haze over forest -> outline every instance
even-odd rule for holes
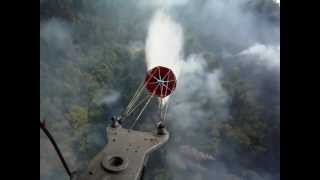
[[[123,110],[143,79],[147,70],[154,64],[167,64],[178,73],[177,89],[169,99],[169,106],[166,124],[171,134],[169,142],[150,156],[144,180],[280,180],[280,4],[272,0],[93,0],[89,1],[79,0],[40,0],[40,119],[46,119],[47,125],[55,138],[72,170],[84,167],[89,160],[107,144],[105,128],[110,124],[110,118]],[[40,180],[67,180],[68,178],[56,154],[46,136],[40,131]],[[135,129],[150,131],[154,129],[154,122],[158,117],[157,104],[153,103],[145,112]],[[132,121],[127,121],[123,127],[130,127]]]

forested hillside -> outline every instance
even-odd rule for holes
[[[168,12],[174,20],[180,24],[184,31],[184,63],[177,84],[177,90],[170,98],[167,125],[171,135],[169,143],[150,157],[144,180],[280,180],[280,13],[280,6],[271,0],[175,0],[168,4]],[[105,127],[110,124],[110,118],[123,110],[138,86],[144,78],[147,69],[145,61],[145,44],[150,20],[158,6],[156,0],[40,0],[40,119],[46,119],[47,126],[56,139],[72,169],[83,166],[106,144]],[[48,139],[40,131],[40,180],[64,180],[68,179]],[[153,121],[157,116],[154,103],[138,123],[137,129],[148,130],[154,128]]]

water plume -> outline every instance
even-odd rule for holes
[[[172,20],[170,16],[163,10],[158,10],[155,14],[151,21],[148,31],[148,35],[147,35],[145,51],[146,55],[146,59],[147,69],[149,70],[157,66],[162,66],[170,68],[174,73],[177,79],[178,78],[183,57],[183,30],[181,26]],[[167,102],[169,98],[165,98],[164,101]]]

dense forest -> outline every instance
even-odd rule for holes
[[[169,142],[160,150],[153,153],[149,160],[144,180],[280,180],[280,13],[280,6],[272,0],[174,0],[164,1],[169,14],[184,29],[184,38],[183,49],[184,65],[179,76],[175,93],[170,97],[167,126],[171,134]],[[121,112],[143,79],[147,70],[145,58],[145,44],[150,20],[159,6],[160,0],[40,0],[40,119],[45,119],[48,127],[59,145],[72,169],[84,167],[89,160],[107,144],[105,127],[110,124],[110,118]],[[50,143],[44,134],[40,131],[40,180],[64,180],[68,179]],[[152,104],[143,116],[136,129],[148,131],[154,128],[153,121],[158,116],[156,106]]]

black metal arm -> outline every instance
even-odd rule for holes
[[[61,162],[62,162],[63,166],[70,178],[70,179],[72,178],[72,174],[62,154],[60,150],[53,137],[46,127],[44,122],[41,122],[40,120],[40,127],[49,139],[58,155]]]

